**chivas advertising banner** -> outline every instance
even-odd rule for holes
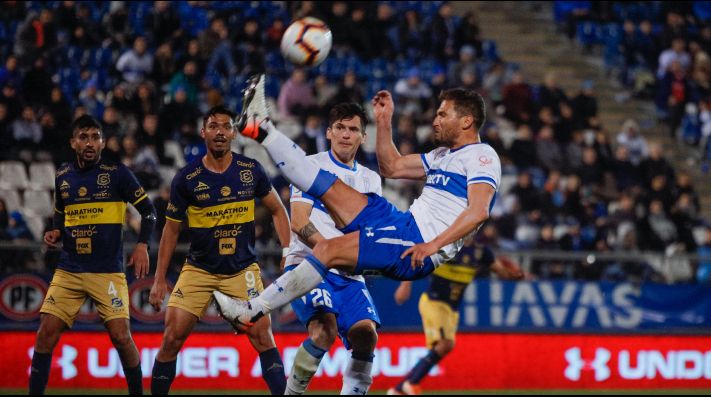
[[[673,336],[625,336],[462,333],[457,336],[457,345],[453,352],[435,368],[423,383],[424,390],[523,389],[636,389],[711,388],[711,337]],[[244,336],[210,333],[196,333],[190,336],[178,359],[177,374],[173,389],[267,390],[262,379],[258,357]],[[62,338],[54,354],[49,387],[68,388],[115,388],[119,391],[126,388],[118,356],[104,332],[67,332]],[[419,333],[386,333],[381,335],[375,355],[373,371],[374,381],[373,390],[382,390],[394,385],[427,351],[424,347],[424,337]],[[3,332],[0,341],[3,357],[0,361],[0,387],[25,388],[27,383],[34,332]],[[339,390],[349,353],[338,343],[325,357],[312,385],[312,389]],[[135,333],[134,337],[141,354],[145,387],[149,387],[151,367],[161,341],[160,333]],[[281,333],[276,335],[276,342],[282,354],[288,374],[296,351],[306,334]]]

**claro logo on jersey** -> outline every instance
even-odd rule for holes
[[[37,319],[45,296],[48,288],[46,282],[38,277],[30,275],[17,275],[6,278],[0,285],[0,312],[7,318],[18,321],[31,321]]]
[[[564,371],[565,378],[575,382],[579,381],[586,376],[590,376],[597,382],[603,382],[612,378],[618,378],[626,380],[658,379],[671,380],[694,380],[711,379],[711,350],[706,351],[694,350],[675,350],[661,351],[652,349],[635,351],[629,350],[621,350],[614,355],[609,349],[601,347],[596,348],[593,355],[584,355],[579,347],[572,347],[565,351],[564,355],[567,365]]]

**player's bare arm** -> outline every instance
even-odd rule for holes
[[[403,156],[398,151],[392,139],[392,120],[394,109],[394,104],[391,94],[387,91],[379,91],[372,100],[376,124],[376,153],[378,160],[380,175],[385,178],[422,180],[425,176],[425,172],[420,155],[414,154]]]
[[[312,222],[311,223],[310,216],[314,205],[296,201],[291,203],[291,230],[295,232],[311,249],[319,242],[325,239]]]
[[[525,275],[523,271],[519,266],[514,263],[509,261],[505,262],[498,257],[491,266],[491,270],[499,277],[505,280],[522,280]]]
[[[394,297],[396,304],[401,305],[407,301],[411,297],[412,283],[411,281],[402,281],[394,293]]]
[[[160,242],[159,247],[157,266],[154,278],[154,282],[150,292],[149,303],[158,311],[160,310],[164,299],[169,290],[166,280],[166,276],[170,261],[177,245],[178,238],[180,230],[181,223],[167,219]]]
[[[269,193],[269,194],[262,198],[262,202],[272,215],[272,217],[277,235],[279,239],[281,247],[284,249],[288,248],[290,243],[290,223],[288,214],[275,189],[273,187]],[[280,266],[283,270],[285,257],[282,257]]]
[[[477,230],[489,217],[489,205],[494,196],[495,192],[494,188],[490,185],[482,183],[469,185],[467,190],[468,200],[468,206],[456,219],[452,225],[451,225],[432,241],[414,245],[401,254],[401,259],[412,254],[411,263],[413,268],[423,266],[425,258],[437,253],[439,249]]]
[[[51,230],[47,231],[44,235],[44,241],[46,245],[50,248],[55,248],[53,249],[59,248],[59,247],[58,243],[61,237],[61,231],[58,229],[54,229],[56,230]]]

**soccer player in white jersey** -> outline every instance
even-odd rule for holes
[[[433,122],[434,136],[440,147],[426,154],[401,156],[392,140],[392,120],[394,106],[391,94],[386,91],[379,91],[372,100],[377,128],[376,149],[381,177],[427,180],[420,198],[416,199],[407,212],[400,212],[385,199],[375,194],[362,194],[307,160],[304,152],[276,128],[269,119],[264,97],[264,75],[252,77],[245,93],[243,110],[238,121],[238,128],[242,134],[253,138],[262,144],[283,174],[297,187],[320,200],[327,208],[336,225],[345,235],[319,242],[302,263],[276,280],[258,297],[248,301],[236,300],[218,292],[214,294],[221,314],[236,327],[247,327],[262,316],[309,292],[325,278],[331,268],[359,274],[365,271],[377,271],[396,280],[413,280],[427,276],[440,264],[454,258],[466,236],[477,230],[488,219],[501,176],[501,168],[498,156],[490,146],[481,143],[478,131],[485,119],[485,105],[482,97],[472,90],[457,88],[444,91],[439,98],[441,102]]]
[[[377,340],[376,328],[381,324],[377,311],[370,296],[362,276],[345,273],[336,269],[330,269],[321,283],[301,298],[292,301],[291,305],[298,318],[308,328],[309,336],[298,349],[287,384],[285,395],[302,395],[316,371],[322,358],[335,341],[336,335],[340,336],[346,348],[352,350],[351,359],[344,373],[342,394],[365,394],[372,381],[371,372],[374,350]],[[329,112],[327,138],[330,142],[330,150],[307,157],[317,166],[335,175],[349,186],[362,193],[382,194],[380,175],[356,162],[355,158],[358,150],[365,138],[366,113],[358,103],[342,103],[334,106]],[[342,236],[320,200],[292,186],[291,205],[291,219],[292,239],[286,259],[286,271],[291,270],[312,253],[312,248],[323,240]]]

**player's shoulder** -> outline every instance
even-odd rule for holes
[[[363,173],[368,178],[380,181],[381,180],[381,176],[377,172],[362,164],[358,163],[358,167],[359,171]]]

